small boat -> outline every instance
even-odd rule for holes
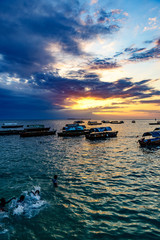
[[[80,120],[78,120],[73,122],[75,123],[73,124],[77,124],[84,123],[84,121]]]
[[[102,123],[101,122],[93,121],[88,121],[88,125],[101,125]]]
[[[160,128],[156,128],[152,131],[160,131]]]
[[[156,121],[158,122],[150,123],[148,124],[150,125],[160,125],[160,121]]]
[[[56,131],[57,130],[52,130],[54,131],[30,131],[28,132],[24,131],[20,133],[20,137],[31,137],[42,136],[55,135]]]
[[[18,135],[24,130],[19,130],[13,129],[15,130],[11,129],[8,129],[10,130],[4,130],[0,131],[0,136],[9,135]]]
[[[107,120],[103,120],[100,122],[105,123],[109,123],[111,122]]]
[[[124,121],[110,121],[111,124],[120,124],[124,123]]]
[[[132,123],[135,123],[135,120],[132,120]]]
[[[42,124],[38,125],[27,125],[26,129],[25,127],[24,130],[24,131],[28,132],[33,131],[49,131],[50,129],[50,127],[46,127]]]
[[[118,131],[112,131],[112,128],[110,127],[102,127],[98,128],[91,128],[87,133],[86,131],[85,137],[86,135],[86,139],[93,140],[100,139],[104,139],[112,137],[117,137]]]
[[[58,132],[58,136],[65,137],[70,137],[84,135],[85,131],[85,127],[86,128],[84,125],[74,124],[66,124],[65,128],[64,126],[61,132]]]
[[[22,124],[12,123],[3,123],[1,127],[2,128],[19,128],[24,126]]]
[[[139,140],[138,141],[141,147],[147,147],[156,146],[160,146],[160,131],[159,131],[155,130],[157,131],[146,132],[143,134],[141,139]]]
[[[71,124],[66,124],[65,128],[66,127],[70,128],[73,127],[77,127],[79,126],[85,128],[87,127],[85,125],[81,125],[78,123],[75,123]]]

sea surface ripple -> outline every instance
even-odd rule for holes
[[[140,148],[137,141],[142,136],[143,132],[153,130],[154,126],[149,126],[149,120],[138,120],[134,123],[127,119],[124,124],[116,125],[111,125],[112,129],[119,131],[117,138],[94,141],[86,140],[84,136],[70,138],[58,137],[57,135],[49,136],[25,138],[21,138],[17,135],[7,136],[0,136],[0,196],[9,199],[14,196],[17,198],[7,206],[8,212],[4,213],[0,213],[0,240],[51,240],[55,239],[80,240],[98,239],[107,240],[142,239],[146,240],[155,239],[160,239],[160,148],[151,148],[153,149]],[[16,121],[25,124],[44,124],[59,131],[66,123],[73,122],[71,121],[42,120],[44,121]],[[26,205],[18,208],[16,206],[16,201],[22,193],[26,196]],[[30,192],[37,189],[40,189],[40,198],[36,199],[31,196]],[[58,175],[58,188],[53,188],[52,179],[55,173]]]

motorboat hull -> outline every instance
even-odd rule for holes
[[[138,140],[139,143],[141,147],[149,147],[156,146],[160,146],[160,138],[155,138],[157,139],[153,138],[155,139],[149,139],[145,140],[145,139]]]
[[[93,132],[85,135],[86,137],[86,139],[93,140],[103,139],[117,137],[118,131],[107,131],[105,132]]]
[[[55,135],[56,131],[57,130],[52,130],[54,131],[37,131],[33,132],[35,131],[29,132],[25,132],[25,131],[20,134],[20,137],[33,137],[42,136]]]
[[[61,131],[63,132],[58,132],[58,136],[61,137],[72,137],[77,136],[84,135],[84,131]]]

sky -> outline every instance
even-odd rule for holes
[[[160,0],[45,0],[0,0],[0,119],[65,119],[69,118],[84,119],[153,119],[160,119]]]

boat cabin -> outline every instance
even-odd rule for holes
[[[89,132],[101,132],[108,131],[112,131],[112,128],[110,127],[100,127],[98,128],[93,128],[89,129]]]

